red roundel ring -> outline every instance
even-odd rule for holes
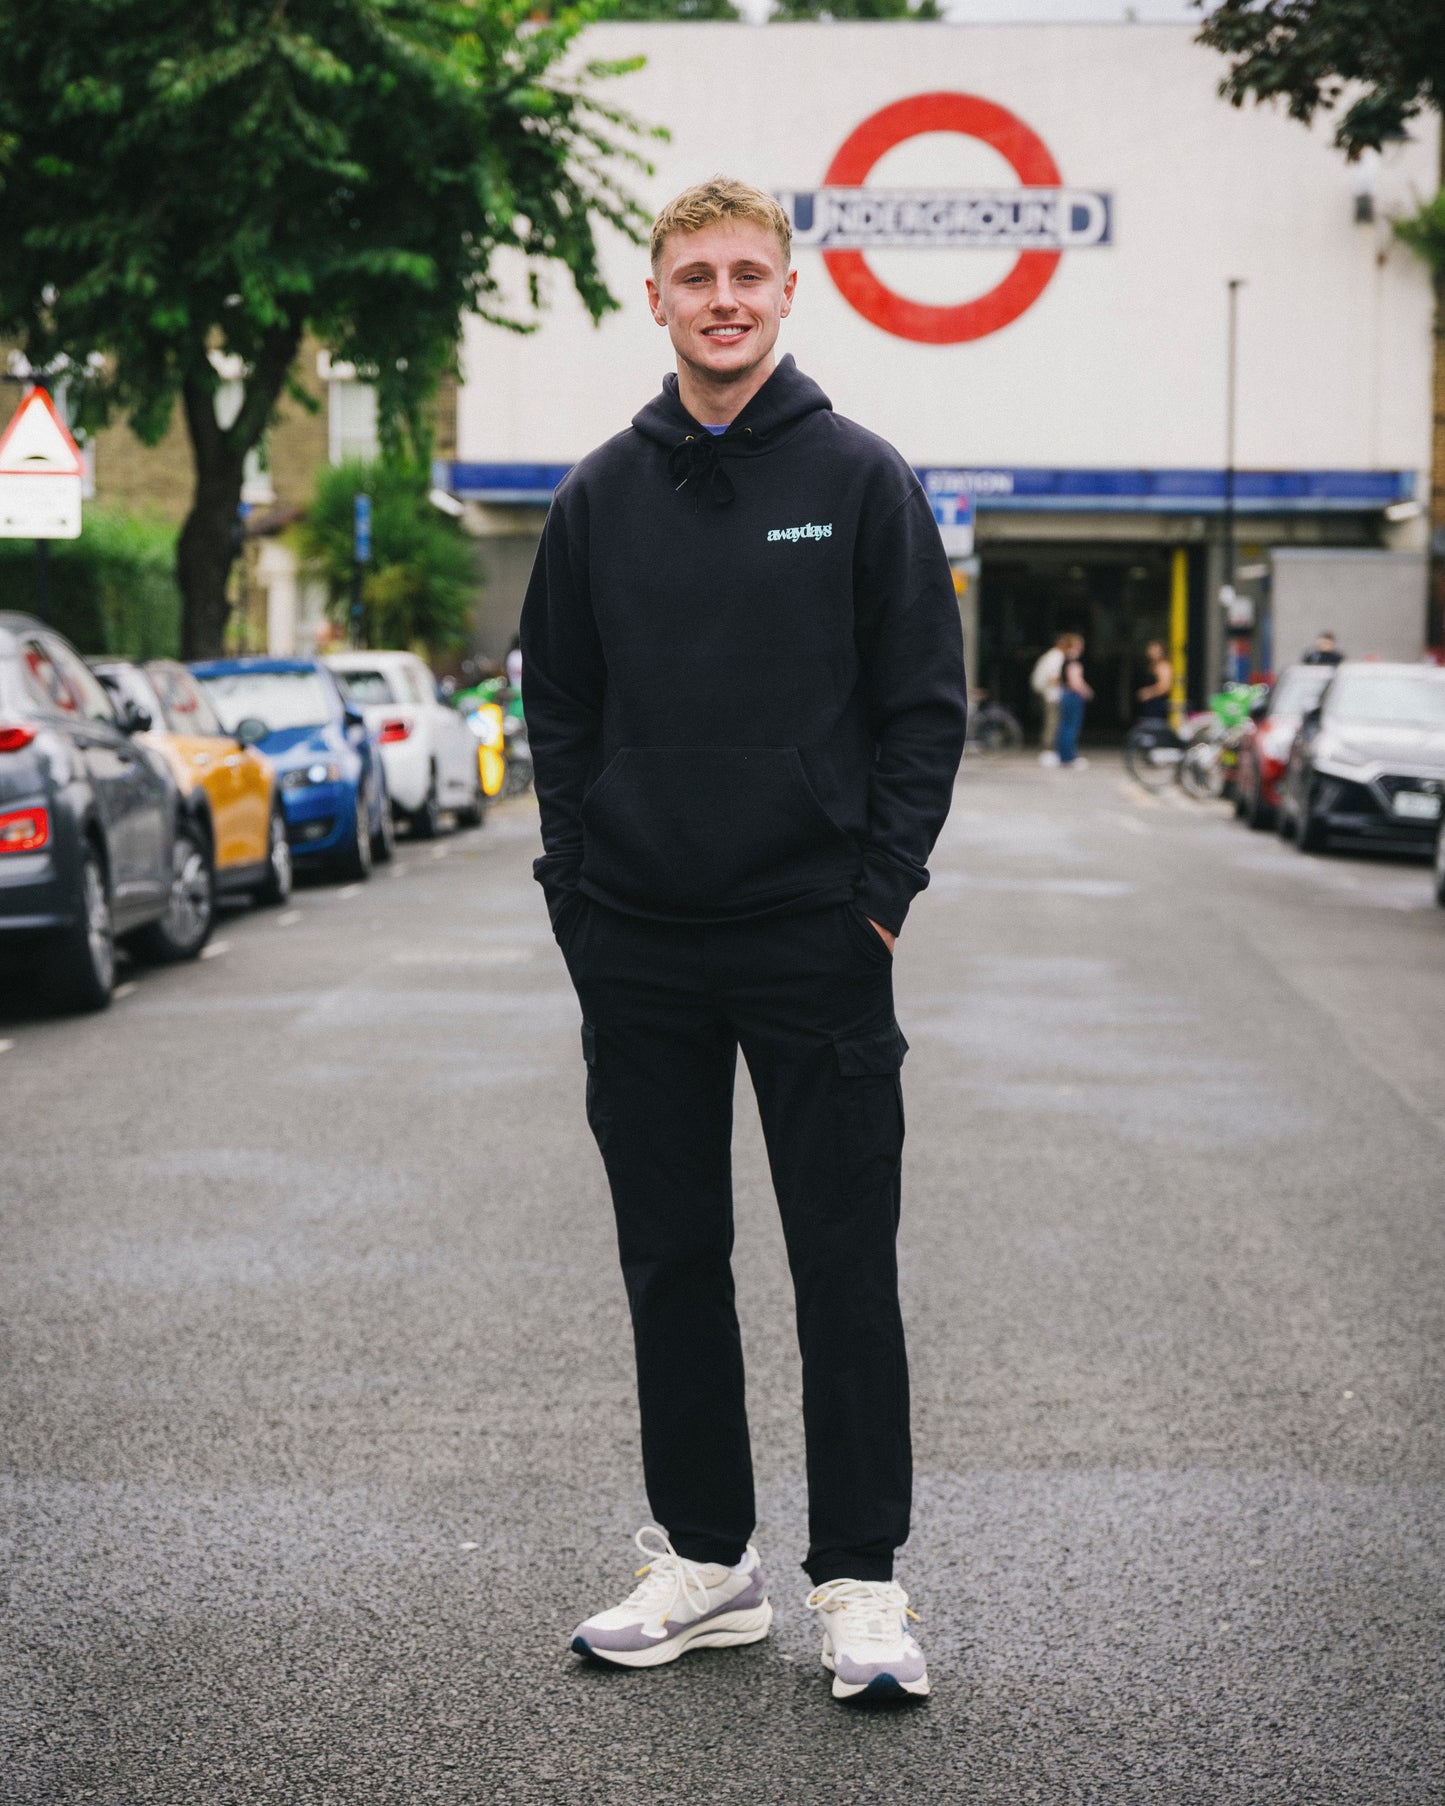
[[[825,175],[824,186],[861,187],[878,159],[901,142],[921,134],[949,131],[979,139],[1003,155],[1025,186],[1061,186],[1061,177],[1049,150],[1033,131],[1007,110],[983,98],[952,92],[935,92],[909,97],[881,109],[860,124],[839,149]],[[824,265],[846,301],[868,321],[893,335],[922,343],[951,344],[980,338],[1007,326],[1038,299],[1060,263],[1059,251],[1022,251],[1004,280],[983,295],[953,306],[928,305],[900,297],[878,280],[859,249],[823,251]]]

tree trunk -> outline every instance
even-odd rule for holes
[[[220,656],[230,608],[226,593],[230,568],[239,548],[239,509],[244,460],[231,452],[217,431],[210,443],[201,443],[192,435],[196,480],[192,505],[181,532],[177,549],[177,575],[182,597],[182,657],[189,660]],[[203,396],[204,406],[212,407],[210,391]]]
[[[193,502],[177,543],[177,577],[182,597],[182,656],[188,660],[215,657],[222,653],[229,609],[226,591],[230,568],[240,548],[240,503],[245,461],[270,422],[300,343],[301,321],[286,321],[270,330],[247,376],[243,403],[233,423],[223,430],[216,418],[214,381],[204,366],[188,375],[182,384],[182,405],[192,449],[195,475]]]

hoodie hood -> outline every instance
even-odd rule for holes
[[[675,488],[682,489],[693,483],[695,498],[707,493],[719,506],[732,502],[735,492],[732,478],[724,467],[724,461],[767,454],[786,442],[799,425],[814,413],[831,410],[831,402],[819,386],[799,370],[791,354],[787,354],[723,435],[713,435],[687,411],[680,398],[677,374],[666,375],[661,392],[633,417],[634,430],[667,451]]]

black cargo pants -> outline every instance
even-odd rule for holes
[[[740,1559],[756,1522],[743,1367],[730,1260],[733,1240],[731,1141],[736,1054],[741,1047],[757,1097],[795,1290],[802,1365],[810,1524],[807,1571],[813,1581],[891,1578],[894,1551],[907,1537],[911,1494],[908,1380],[895,1265],[904,1124],[899,1070],[907,1047],[894,1017],[890,952],[861,912],[850,904],[789,916],[696,928],[637,919],[578,896],[562,906],[557,933],[582,1005],[588,1115],[609,1175],[636,1348],[644,1468],[650,1507],[680,1555],[729,1565]]]

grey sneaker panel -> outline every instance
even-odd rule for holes
[[[901,1684],[914,1682],[922,1678],[926,1671],[925,1659],[920,1649],[915,1653],[906,1653],[896,1659],[869,1663],[856,1662],[837,1651],[835,1646],[833,1654],[836,1675],[847,1685],[866,1686],[885,1673]]]
[[[698,1618],[666,1625],[663,1637],[646,1634],[641,1623],[610,1629],[594,1628],[589,1621],[580,1625],[574,1635],[596,1650],[635,1651],[657,1647],[685,1632],[690,1632],[714,1618],[727,1614],[755,1609],[767,1596],[762,1570],[757,1568],[742,1591]]]

